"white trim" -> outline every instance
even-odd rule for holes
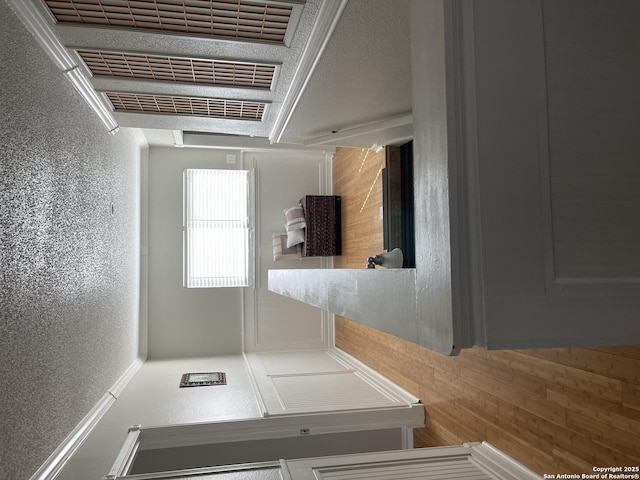
[[[31,1],[19,0],[6,0],[9,5],[36,39],[40,45],[59,68],[63,71],[67,71],[77,67],[77,63],[64,46],[56,37],[47,20]]]
[[[83,72],[76,60],[54,34],[49,23],[33,3],[22,0],[6,0],[9,5],[35,38],[41,47],[54,62],[101,120],[109,133],[114,134],[118,131],[119,127],[112,114],[104,98],[98,95]]]
[[[335,346],[335,314],[325,310],[321,310],[321,320],[323,324],[323,334],[327,349],[333,349]]]
[[[139,298],[139,355],[142,359],[146,359],[148,354],[148,292],[149,252],[148,224],[149,218],[149,148],[145,138],[145,147],[140,149],[140,256],[140,277],[139,281],[140,285]],[[141,130],[137,129],[135,131],[141,132]]]
[[[405,426],[401,427],[402,443],[402,449],[406,450],[410,450],[414,448],[414,439],[413,428]]]
[[[319,176],[319,191],[321,195],[333,195],[333,163],[334,151],[331,152],[325,152],[324,158],[320,161],[319,168],[320,169]]]
[[[346,5],[347,0],[324,0],[318,12],[314,25],[295,72],[292,81],[279,110],[269,137],[270,143],[280,143],[285,130],[322,54],[328,43],[331,36]]]
[[[198,478],[211,479],[219,475],[225,479],[262,478],[274,478],[267,474],[263,475],[259,473],[255,475],[244,475],[245,472],[276,471],[280,471],[280,461],[271,461],[214,466],[190,468],[168,471],[153,472],[112,477],[113,478],[108,480],[181,480],[188,478]]]
[[[333,195],[333,163],[334,151],[330,152],[325,152],[324,158],[319,162],[319,189],[320,195]],[[320,268],[325,269],[330,269],[334,268],[334,257],[320,257]],[[332,313],[323,311],[323,321],[328,333],[330,333],[329,327],[333,328],[333,322],[332,324],[333,315]],[[328,342],[327,346],[330,347],[334,345],[332,341],[327,338]]]
[[[130,128],[130,129],[133,133],[138,145],[141,150],[148,149],[149,145],[145,135],[142,129],[138,128]]]
[[[538,474],[534,472],[485,441],[481,443],[465,443],[464,446],[468,447],[473,451],[471,455],[474,461],[491,471],[492,473],[500,475],[498,478],[514,479],[521,480],[538,480],[541,478]]]
[[[304,142],[305,146],[317,146],[327,144],[331,145],[339,142],[343,140],[362,135],[369,134],[398,127],[409,125],[413,124],[413,117],[412,113],[406,113],[379,120],[367,124],[355,127],[344,129],[338,132],[326,135],[310,138]]]
[[[409,409],[405,406],[389,408],[291,415],[205,423],[142,427],[139,438],[141,450],[178,447],[238,441],[296,437],[301,435],[301,430],[308,430],[311,435],[390,429],[404,427],[414,428],[420,426],[424,410],[415,405]]]
[[[203,132],[201,133],[185,133],[183,136],[184,146],[192,148],[204,148],[223,149],[242,150],[246,152],[267,152],[271,153],[280,151],[285,152],[301,152],[308,154],[315,152],[325,152],[334,153],[336,148],[323,146],[317,147],[308,147],[298,144],[271,144],[268,139],[263,137],[252,137],[221,135]]]
[[[270,92],[275,92],[280,78],[282,67],[282,63],[279,63],[274,65],[274,71],[273,73],[271,85],[269,89]]]
[[[347,353],[336,347],[327,351],[328,354],[346,366],[352,368],[360,373],[381,390],[393,397],[398,398],[410,405],[415,405],[420,403],[419,398],[390,380],[369,366]]]
[[[287,460],[281,459],[280,462],[280,473],[282,477],[283,480],[293,480],[287,466]]]
[[[63,72],[89,106],[93,109],[105,126],[109,133],[114,134],[120,129],[113,116],[109,107],[107,107],[103,99],[104,97],[98,94],[82,72],[78,67],[71,70]]]
[[[452,327],[453,353],[457,353],[462,348],[470,346],[470,324],[467,320],[470,295],[465,275],[468,270],[466,227],[468,220],[468,213],[466,208],[464,183],[465,173],[465,156],[464,93],[461,76],[463,75],[461,14],[456,2],[444,2],[445,85],[446,95],[446,138],[449,197],[449,228],[451,295]]]
[[[406,478],[415,478],[417,470],[422,472],[422,478],[458,479],[460,475],[456,468],[449,468],[457,463],[475,467],[475,473],[484,478],[507,480],[538,480],[543,478],[487,443],[468,443],[458,446],[435,447],[414,449],[364,453],[360,454],[331,456],[282,461],[282,477],[300,480],[313,480],[324,478],[326,473],[333,478],[366,478],[375,476],[383,471],[387,474],[384,478],[389,478],[390,468],[395,476]],[[432,471],[429,466],[435,467]]]
[[[304,3],[297,0],[292,1],[280,2],[273,2],[276,3],[281,3],[289,5],[293,7],[290,15],[288,25],[283,39],[283,43],[286,47],[290,47],[302,14]]]
[[[173,130],[174,144],[177,147],[184,147],[183,131],[181,130]]]
[[[144,363],[144,360],[138,356],[127,369],[114,384],[109,390],[108,393],[116,399],[118,398],[124,389],[132,379]]]
[[[102,397],[64,440],[31,477],[31,480],[54,480],[62,470],[73,455],[91,433],[102,417],[116,400],[122,391],[137,372],[144,362],[138,358],[133,362],[115,383]]]
[[[415,467],[425,465],[434,464],[441,466],[443,460],[449,462],[467,462],[472,453],[468,446],[448,446],[440,447],[421,448],[410,450],[397,450],[345,455],[305,458],[294,460],[286,460],[283,465],[283,471],[287,470],[291,478],[298,480],[314,480],[329,477],[338,479],[353,478],[374,478],[378,477],[391,478],[390,472],[400,478],[437,478],[443,480],[452,480],[460,477],[440,473],[439,475],[422,472],[416,476]],[[384,469],[385,476],[381,471],[376,469]],[[484,475],[482,478],[495,478]]]
[[[335,318],[336,314],[327,311],[328,317],[327,335],[328,349],[335,349]]]
[[[108,474],[103,477],[104,480],[131,479],[142,480],[146,479],[150,480],[186,478],[187,477],[196,477],[235,472],[242,472],[254,470],[280,469],[280,461],[268,461],[238,464],[234,464],[204,467],[188,468],[176,470],[152,472],[136,474],[129,474],[141,445],[140,436],[141,428],[140,424],[129,428],[129,434]]]
[[[257,292],[261,281],[260,276],[260,270],[259,245],[256,239],[260,239],[261,211],[258,207],[260,200],[260,184],[259,180],[260,172],[257,167],[255,159],[245,160],[245,151],[241,149],[240,156],[240,168],[245,169],[250,169],[253,173],[253,198],[252,196],[254,248],[252,262],[252,266],[254,273],[254,280],[253,285],[242,289],[242,305],[241,318],[242,326],[241,330],[243,350],[250,378],[258,404],[263,415],[266,413],[266,408],[263,403],[258,391],[253,374],[249,366],[245,353],[248,348],[247,342],[252,338],[252,345],[248,346],[250,351],[257,347],[256,333],[258,328],[257,323],[257,314],[258,310],[257,297]]]
[[[140,444],[139,438],[141,429],[141,425],[134,425],[128,429],[128,433],[126,439],[117,456],[108,474],[103,477],[106,480],[113,480],[119,477],[126,475],[130,469]]]
[[[92,409],[47,459],[31,477],[31,480],[54,480],[75,452],[89,435],[93,429],[115,400],[111,394],[105,393]]]
[[[457,279],[454,286],[454,301],[459,310],[454,315],[460,319],[460,331],[454,333],[460,338],[460,345],[456,345],[456,349],[485,344],[484,295],[479,177],[479,169],[477,129],[477,116],[474,13],[472,2],[451,2],[445,4],[445,18],[447,105],[450,164],[455,164],[451,171],[450,196],[456,200],[451,202],[452,235],[452,280]]]
[[[243,352],[243,356],[250,383],[259,409],[263,417],[267,417],[268,413],[267,408],[259,388],[253,369],[251,368],[251,364],[246,352]]]

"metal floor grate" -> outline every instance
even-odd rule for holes
[[[155,113],[206,117],[215,118],[251,120],[261,120],[264,113],[265,103],[233,100],[207,98],[167,96],[116,92],[105,92],[117,112]]]
[[[233,86],[266,89],[270,89],[272,85],[276,66],[272,65],[191,58],[112,52],[93,50],[77,50],[79,54],[94,75],[193,83],[198,83],[222,86]]]
[[[193,34],[224,38],[283,43],[293,8],[289,5],[258,0],[251,1],[245,0],[137,0],[45,0],[46,5],[59,23],[135,28],[154,31]]]

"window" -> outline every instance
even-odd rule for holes
[[[250,196],[251,192],[251,172],[243,170],[187,169],[184,173],[184,221],[183,225],[184,243],[184,287],[191,288],[231,287],[250,286],[253,282],[252,260],[253,254],[253,240]]]

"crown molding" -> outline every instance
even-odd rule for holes
[[[301,97],[328,43],[348,0],[324,0],[318,12],[315,23],[303,52],[289,88],[275,120],[269,137],[270,143],[279,143]]]
[[[61,70],[67,71],[77,67],[77,63],[57,38],[50,27],[48,22],[38,8],[31,1],[17,0],[6,0],[10,7],[16,14],[45,51]]]
[[[378,132],[398,127],[409,126],[413,124],[413,116],[411,112],[379,120],[368,124],[344,129],[334,133],[308,139],[304,142],[305,146],[314,146],[335,144],[343,140],[359,136]]]
[[[20,19],[42,48],[53,61],[98,116],[105,126],[108,132],[114,134],[118,131],[119,127],[106,102],[94,89],[75,59],[59,40],[53,31],[48,21],[32,1],[18,0],[6,0],[9,6]]]

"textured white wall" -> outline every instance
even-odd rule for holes
[[[241,331],[241,288],[187,289],[182,286],[182,268],[183,242],[182,231],[183,209],[183,171],[187,168],[211,168],[234,169],[240,166],[226,163],[226,154],[235,153],[239,163],[241,153],[221,150],[164,147],[150,149],[149,170],[149,301],[148,358],[157,359],[232,354],[242,352]]]
[[[411,25],[412,85],[414,128],[414,174],[416,269],[417,314],[422,321],[418,324],[418,342],[443,353],[449,353],[455,349],[457,331],[452,320],[456,314],[455,309],[458,303],[454,301],[456,280],[452,272],[452,243],[457,240],[451,236],[451,226],[455,221],[455,207],[449,203],[455,198],[451,191],[456,179],[451,170],[455,159],[450,158],[448,148],[449,136],[447,118],[445,38],[445,8],[443,0],[426,2],[414,0],[410,3]]]
[[[131,425],[140,424],[147,427],[152,426],[235,420],[261,417],[242,355],[225,356],[172,360],[147,361],[128,385],[60,475],[59,480],[98,480],[108,473],[127,435],[127,430]],[[190,372],[206,372],[221,371],[227,374],[227,385],[206,387],[178,388],[182,374]]]
[[[139,147],[132,132],[124,129],[114,136],[107,134],[103,125],[36,43],[4,1],[0,3],[0,61],[3,66],[0,78],[0,120],[2,127],[0,146],[0,406],[0,478],[12,479],[29,478],[131,364],[138,354],[139,210]],[[115,213],[111,216],[110,202],[115,204]]]

